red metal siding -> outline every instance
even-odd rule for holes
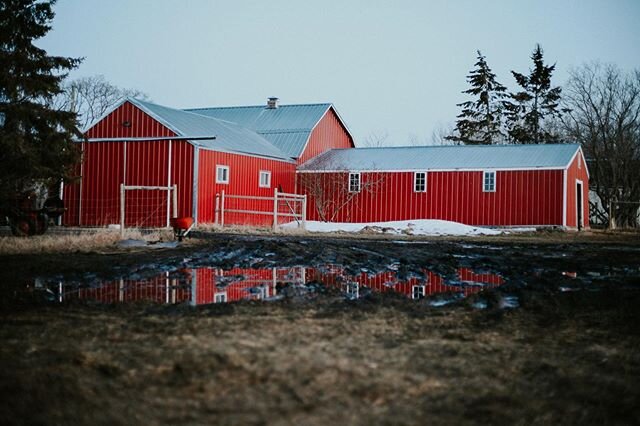
[[[422,277],[414,277],[404,280],[398,278],[395,272],[383,272],[371,275],[364,272],[357,275],[348,275],[342,267],[325,268],[321,270],[306,267],[306,281],[318,281],[328,286],[342,288],[345,283],[354,282],[382,293],[393,292],[412,296],[413,286],[424,285],[425,289],[424,295],[428,296],[443,293],[460,293],[466,296],[479,292],[487,288],[493,288],[503,284],[504,280],[500,275],[487,273],[478,275],[468,268],[458,268],[457,275],[459,280],[467,283],[486,284],[482,286],[464,286],[447,284],[442,276],[424,268]]]
[[[589,185],[586,164],[581,150],[580,150],[567,169],[567,186],[566,209],[566,226],[570,228],[577,228],[577,195],[576,186],[578,180],[582,181],[582,191],[584,227],[589,229]]]
[[[440,219],[474,225],[514,226],[525,225],[562,225],[563,170],[525,170],[521,171],[496,171],[496,192],[483,192],[483,171],[452,171],[427,173],[427,191],[422,193],[413,192],[414,172],[372,173],[362,173],[361,178],[363,189],[369,183],[373,185],[371,191],[363,190],[349,200],[350,195],[340,188],[337,179],[347,180],[348,174],[324,173],[319,175],[323,186],[336,206],[344,205],[330,221],[358,223],[416,219]],[[316,210],[315,201],[309,195],[308,216],[309,220],[320,220]],[[303,184],[299,183],[300,190],[306,194]]]
[[[68,210],[64,217],[64,225],[102,226],[120,222],[120,184],[154,186],[178,185],[178,215],[192,215],[193,147],[186,141],[138,141],[133,142],[84,142],[81,182],[65,185],[65,200]],[[130,103],[126,102],[86,132],[87,138],[109,138],[172,137],[174,133]],[[167,193],[162,191],[127,191],[125,219],[128,226],[166,226]],[[169,167],[169,146],[171,146],[171,180],[168,179]],[[130,126],[124,126],[123,122],[128,122]],[[125,163],[125,145],[126,149],[126,168]]]
[[[298,160],[298,165],[330,149],[339,148],[353,148],[354,144],[352,139],[338,118],[332,107],[325,114],[316,126],[312,132],[306,147]]]
[[[198,200],[198,223],[213,223],[215,218],[215,204],[216,194],[221,194],[223,190],[226,195],[239,195],[272,197],[276,188],[283,192],[293,193],[295,189],[295,164],[287,162],[258,157],[234,154],[201,149],[199,153]],[[225,224],[269,226],[272,222],[273,217],[235,213],[225,213]],[[263,200],[238,200],[226,199],[225,204],[225,209],[273,211],[273,201]],[[216,165],[229,166],[229,184],[223,184],[216,183]],[[271,171],[271,188],[259,188],[259,171]]]

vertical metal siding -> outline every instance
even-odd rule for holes
[[[330,149],[339,148],[350,148],[354,147],[353,141],[340,122],[332,108],[325,114],[316,126],[312,132],[306,147],[301,155],[298,159],[298,164],[301,164],[314,157]]]
[[[377,190],[360,192],[337,213],[333,221],[358,223],[418,219],[441,219],[473,225],[505,226],[562,225],[562,170],[524,170],[520,171],[496,171],[496,192],[483,192],[483,171],[427,172],[427,192],[414,193],[414,172],[372,173],[361,173],[363,187],[368,182],[382,181]],[[347,179],[348,173],[320,173],[320,179],[336,205],[340,205],[347,201],[348,194],[339,192],[335,179]],[[307,212],[309,220],[320,220],[315,208],[315,200],[310,199]],[[299,190],[305,192],[299,182]]]
[[[187,141],[139,141],[133,142],[83,142],[83,158],[81,182],[65,185],[65,203],[70,209],[64,217],[64,225],[102,226],[120,222],[120,184],[156,186],[166,186],[169,181],[168,174],[169,146],[171,146],[172,165],[171,170],[171,184],[178,185],[178,214],[188,216],[192,213],[191,199],[193,182],[193,147]],[[87,138],[115,138],[172,137],[174,133],[130,103],[126,102],[86,132]],[[126,200],[126,217],[128,226],[166,226],[166,192],[158,191],[129,191]],[[126,120],[131,124],[128,128],[123,125]],[[125,179],[125,157],[126,159],[126,182]]]
[[[589,228],[589,186],[588,177],[585,160],[580,150],[567,169],[567,196],[565,201],[566,203],[567,221],[566,226],[570,228],[577,228],[577,209],[576,186],[577,180],[581,180],[583,184],[582,192],[583,204],[583,215],[585,228]],[[578,168],[578,157],[580,157],[582,167]]]
[[[215,218],[215,202],[216,194],[221,194],[224,189],[225,195],[241,195],[273,197],[274,189],[279,187],[282,191],[291,193],[295,191],[295,164],[281,161],[257,157],[200,149],[199,157],[198,202],[198,213],[199,223],[213,223]],[[269,226],[272,222],[272,217],[238,213],[225,213],[225,224]],[[273,202],[268,200],[239,200],[227,199],[224,206],[229,209],[273,211]],[[216,165],[224,165],[229,167],[229,184],[216,183]],[[271,188],[259,188],[259,171],[271,171]]]

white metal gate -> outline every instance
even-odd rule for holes
[[[215,216],[214,221],[216,225],[223,226],[230,224],[226,217],[230,213],[239,214],[248,219],[244,222],[252,223],[251,216],[272,216],[271,222],[273,230],[277,230],[282,222],[297,222],[299,228],[306,229],[306,218],[307,196],[296,194],[280,192],[275,188],[273,197],[261,196],[233,195],[225,194],[224,190],[220,194],[216,194],[215,207]]]

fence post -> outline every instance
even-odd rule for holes
[[[609,204],[609,230],[611,230],[615,229],[615,220],[613,212],[613,203],[610,199]]]
[[[177,218],[178,216],[178,208],[177,203],[178,199],[177,192],[177,185],[173,185],[173,218]]]
[[[278,221],[278,190],[276,187],[274,190],[274,196],[273,217],[273,231],[277,231]]]
[[[305,195],[303,196],[302,205],[302,213],[301,211],[302,219],[302,229],[306,231],[306,219],[307,199],[307,195]]]
[[[221,218],[220,222],[221,227],[224,227],[224,217],[225,199],[225,192],[226,191],[222,190],[221,195],[221,207],[220,218]]]
[[[214,224],[218,226],[219,218],[220,198],[220,193],[216,193],[214,209]]]
[[[123,182],[120,186],[120,196],[121,200],[120,205],[120,233],[121,239],[124,238],[125,220],[125,186]]]

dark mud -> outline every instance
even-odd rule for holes
[[[0,279],[3,284],[0,337],[0,418],[3,424],[379,424],[639,424],[640,395],[640,303],[640,244],[634,240],[591,243],[490,240],[396,242],[378,240],[217,236],[178,250],[0,257]],[[499,276],[502,282],[440,307],[437,294],[416,301],[396,292],[363,291],[357,300],[345,298],[340,288],[306,280],[305,285],[317,290],[302,293],[293,286],[281,285],[278,290],[283,297],[268,303],[246,299],[235,303],[192,306],[188,303],[160,304],[143,301],[107,304],[72,298],[59,303],[22,290],[34,280],[75,282],[80,286],[123,279],[152,279],[163,272],[174,278],[204,267],[224,270],[304,267],[321,269],[338,264],[346,276],[390,273],[399,280],[422,279],[426,269],[459,287],[461,267],[481,276]],[[518,308],[508,308],[515,299]]]

